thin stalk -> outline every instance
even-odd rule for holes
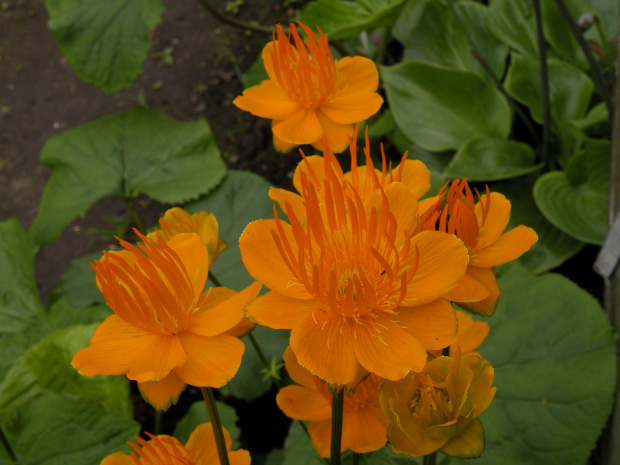
[[[391,27],[384,27],[383,32],[379,46],[377,52],[375,56],[375,64],[378,66],[382,64],[387,46],[388,43],[391,36]]]
[[[342,429],[343,417],[344,391],[344,387],[337,392],[332,394],[332,429],[331,438],[330,461],[330,465],[340,465]]]
[[[163,418],[163,411],[156,411],[154,421],[154,434],[157,435],[161,434],[162,430]]]
[[[2,429],[0,427],[0,442],[2,442],[2,444],[9,457],[10,462],[15,464],[18,460],[18,459],[6,437]]]
[[[353,465],[359,465],[360,458],[362,454],[354,452],[353,455]]]
[[[540,0],[533,0],[534,11],[536,19],[537,31],[537,37],[541,78],[543,117],[543,133],[541,159],[548,171],[551,167],[551,162],[549,154],[550,133],[551,127],[550,102],[550,97],[547,66],[546,55],[546,46],[543,32],[542,19]]]
[[[263,366],[267,372],[271,371],[271,367],[263,352],[258,343],[251,332],[248,335],[248,339],[249,339]],[[276,378],[272,377],[274,383],[278,389],[282,389],[283,386],[281,381]]]
[[[209,271],[208,275],[208,279],[212,281],[213,285],[214,283],[216,287],[223,287],[222,283],[221,283],[211,271]]]
[[[207,0],[197,0],[202,5],[212,14],[221,21],[232,26],[259,33],[272,35],[275,30],[274,28],[264,26],[252,23],[241,21],[226,15],[222,13],[216,8]]]
[[[564,0],[555,0],[557,6],[578,43],[585,55],[591,68],[594,83],[598,91],[605,103],[610,121],[613,121],[613,105],[611,95],[608,87],[605,81],[602,70],[595,58],[590,48],[577,23],[573,17]]]
[[[229,465],[228,454],[225,442],[222,425],[219,416],[213,393],[212,388],[208,387],[200,387],[205,402],[210,420],[212,424],[220,463],[222,465]]]
[[[135,206],[134,200],[130,197],[126,197],[126,201],[127,207],[131,214],[135,224],[138,230],[141,234],[146,234],[146,230],[140,217]]]
[[[430,454],[425,456],[424,455],[423,465],[436,465],[437,452],[434,452]]]

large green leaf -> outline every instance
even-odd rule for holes
[[[185,415],[177,424],[174,430],[174,437],[184,444],[186,443],[194,429],[199,425],[210,421],[204,401],[197,401],[191,405],[188,411]],[[229,433],[233,442],[233,449],[237,449],[241,446],[239,440],[240,430],[236,424],[238,419],[234,408],[216,400],[217,409],[222,425]]]
[[[471,139],[461,146],[445,171],[445,175],[454,178],[467,178],[471,181],[492,181],[513,178],[539,170],[541,165],[535,165],[535,153],[529,145],[523,143],[483,136],[479,136]]]
[[[360,0],[356,1],[344,0],[318,0],[308,3],[302,13],[302,22],[313,29],[319,28],[328,35],[330,39],[337,40],[354,37],[365,30],[371,30],[381,26],[390,25],[396,18],[405,0]]]
[[[585,115],[593,90],[593,84],[591,80],[585,73],[569,64],[560,60],[551,58],[547,60],[548,70],[550,110],[552,117],[557,123],[581,118]],[[528,106],[532,116],[538,123],[543,123],[542,90],[540,78],[540,65],[537,59],[525,57],[514,53],[511,56],[511,62],[505,82],[507,92],[518,101]]]
[[[607,141],[590,139],[585,142],[583,152],[579,153],[572,157],[565,171],[556,171],[548,173],[539,178],[534,187],[534,198],[539,209],[552,224],[567,234],[582,241],[595,244],[602,244],[605,238],[607,230],[607,213],[611,143]]]
[[[149,35],[161,19],[163,9],[162,0],[45,0],[49,15],[49,27],[57,44],[70,65],[81,80],[95,84],[107,93],[113,93],[124,88],[131,87],[135,78],[142,72],[142,64],[151,45]]]
[[[535,178],[521,178],[517,181],[501,183],[493,186],[493,190],[504,194],[511,202],[511,211],[509,225],[510,229],[522,224],[530,227],[538,234],[538,240],[527,253],[520,258],[521,264],[537,274],[555,268],[574,255],[582,248],[583,243],[564,233],[550,223],[539,210],[534,201],[532,191]]]
[[[77,464],[82,465],[99,465],[106,456],[118,451],[127,453],[130,449],[125,441],[135,441],[134,437],[140,432],[140,425],[117,412],[106,411],[103,407],[83,399],[51,393],[47,393],[26,405],[17,418],[3,429],[13,449],[24,464],[51,465]],[[0,458],[7,458],[4,449],[0,447]]]
[[[473,72],[489,82],[493,82],[490,72],[471,54],[474,48],[479,52],[480,56],[488,65],[497,79],[503,77],[508,51],[508,47],[497,40],[490,32],[487,26],[487,7],[478,3],[466,1],[457,3],[427,2],[420,18],[413,14],[401,15],[394,27],[394,36],[405,46],[403,60],[416,60],[456,69]],[[419,8],[419,2],[408,2],[405,9],[409,10]]]
[[[85,213],[96,201],[104,197],[116,195],[131,198],[143,193],[164,203],[178,203],[190,200],[208,192],[218,184],[224,175],[226,169],[207,123],[203,120],[189,123],[181,122],[151,110],[139,108],[130,111],[108,116],[69,130],[47,141],[41,153],[41,161],[53,171],[44,190],[37,215],[30,229],[31,237],[38,243],[48,242],[54,239],[70,221]]]
[[[538,52],[535,16],[531,0],[491,0],[489,5],[488,26],[490,31],[501,41],[507,45],[523,54],[531,56],[537,56]]]
[[[379,68],[386,90],[388,102],[396,123],[408,138],[427,150],[438,151],[459,148],[463,142],[476,136],[484,135],[504,139],[508,136],[511,125],[511,112],[507,101],[495,88],[473,73],[441,67],[424,63],[411,61],[389,67],[383,66]]]
[[[491,328],[490,335],[478,351],[495,367],[497,393],[490,407],[481,417],[486,434],[486,450],[476,464],[485,465],[552,465],[585,464],[605,423],[613,403],[617,370],[612,329],[599,304],[592,296],[561,275],[549,274],[537,277],[526,271],[517,264],[513,264],[499,279],[501,295],[496,314],[488,321]]]
[[[66,298],[71,305],[77,308],[85,308],[95,304],[100,305],[105,304],[105,299],[96,284],[95,274],[89,264],[94,260],[99,260],[102,256],[101,252],[95,253],[73,259],[70,264],[69,269],[62,275],[60,284],[53,292]]]
[[[86,326],[78,325],[56,331],[30,347],[25,352],[15,363],[0,384],[0,424],[4,424],[18,408],[47,392],[64,393],[80,397],[100,404],[108,410],[118,410],[128,417],[132,416],[132,408],[129,398],[129,384],[125,376],[101,376],[87,377],[80,374],[70,365],[74,353],[87,346],[97,324]]]

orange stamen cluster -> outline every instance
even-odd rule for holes
[[[436,230],[453,234],[463,241],[470,252],[475,249],[480,231],[485,224],[490,208],[490,193],[487,185],[486,190],[486,202],[481,202],[482,198],[476,189],[477,195],[481,205],[482,215],[479,222],[476,214],[474,197],[466,179],[453,181],[446,196],[445,189],[447,184],[440,190],[436,204],[427,211],[421,220],[421,230]]]
[[[156,242],[135,231],[144,242],[137,247],[125,241],[120,240],[120,244],[132,254],[133,265],[129,264],[119,253],[104,252],[104,258],[91,265],[102,287],[106,301],[118,316],[130,325],[152,333],[175,335],[189,327],[191,315],[197,306],[198,297],[204,283],[200,284],[200,289],[189,274],[176,252],[163,242]]]
[[[335,62],[332,54],[329,49],[327,36],[320,31],[318,36],[310,29],[304,25],[300,24],[308,36],[308,41],[302,41],[295,27],[291,24],[288,36],[284,33],[281,26],[277,25],[277,37],[275,32],[272,40],[274,45],[273,64],[276,79],[280,87],[286,91],[290,99],[309,109],[315,109],[322,105],[327,97],[334,93],[336,86],[336,75]],[[292,47],[290,41],[292,35],[296,49]]]
[[[130,455],[134,463],[138,465],[167,465],[171,464],[188,465],[192,465],[195,463],[193,458],[187,449],[174,438],[167,436],[155,436],[147,432],[150,439],[148,442],[136,435],[136,439],[140,446],[131,442],[127,443],[134,449],[138,456],[130,451]]]

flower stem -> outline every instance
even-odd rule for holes
[[[543,124],[542,150],[541,155],[541,160],[544,164],[546,170],[551,170],[551,161],[549,155],[550,134],[551,126],[550,103],[550,97],[548,75],[546,55],[546,45],[543,30],[540,0],[533,0],[534,11],[536,19],[537,31],[537,35],[542,93]]]
[[[0,427],[0,442],[2,442],[2,444],[9,457],[10,463],[15,463],[19,460],[10,445],[2,429]]]
[[[155,412],[154,423],[154,434],[156,435],[160,435],[162,431],[163,415],[164,411],[157,411]]]
[[[213,285],[214,283],[216,287],[220,287],[224,286],[222,284],[215,276],[210,270],[208,274],[208,279],[212,281]]]
[[[425,456],[424,457],[423,465],[436,465],[437,452],[434,452],[430,454]]]
[[[340,390],[332,394],[332,421],[331,446],[330,461],[331,465],[340,465],[341,445],[343,415],[344,393],[344,388],[341,388]]]
[[[146,234],[146,231],[134,203],[133,198],[129,197],[125,197],[126,201],[127,207],[131,214],[135,224],[138,230],[141,234]]]
[[[219,416],[213,393],[212,388],[208,387],[200,387],[205,402],[210,420],[212,424],[220,463],[222,465],[229,465],[228,454],[225,442],[222,425]]]
[[[223,14],[212,5],[210,1],[206,0],[198,0],[200,4],[204,6],[208,11],[221,21],[225,23],[236,27],[255,32],[267,34],[272,35],[275,29],[267,27],[252,23],[244,22]]]
[[[353,465],[359,465],[360,458],[362,454],[354,452],[353,455]]]

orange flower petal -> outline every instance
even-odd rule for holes
[[[447,443],[440,448],[441,452],[450,457],[461,459],[479,458],[484,451],[485,445],[485,433],[481,422],[478,418],[474,418],[462,432],[455,437],[451,438]]]
[[[510,218],[511,206],[510,201],[506,199],[504,195],[495,192],[490,194],[490,208],[484,225],[480,229],[476,249],[486,247],[494,243],[501,235],[507,226]],[[480,201],[476,203],[475,208],[476,217],[478,218],[478,223],[482,224],[482,205],[487,204],[487,194],[481,196]]]
[[[285,91],[279,87],[270,80],[266,80],[260,84],[249,88],[243,91],[242,95],[237,97],[233,100],[233,104],[239,108],[261,118],[284,120],[289,118],[300,108],[299,104],[291,100]]]
[[[464,355],[475,350],[482,345],[488,334],[490,329],[487,323],[480,321],[476,321],[474,322],[471,316],[461,311],[457,310],[456,315],[458,323],[457,343]],[[451,356],[453,355],[451,347]]]
[[[337,93],[331,98],[327,104],[321,106],[320,109],[326,117],[335,122],[342,125],[358,123],[367,119],[378,111],[383,103],[383,99],[378,93],[355,93],[351,92],[345,92]]]
[[[495,271],[491,268],[482,268],[475,266],[468,266],[468,273],[469,275],[488,289],[489,293],[488,297],[478,302],[455,302],[460,306],[473,313],[484,316],[492,316],[494,313],[497,306],[500,295],[500,290],[497,284]]]
[[[532,245],[537,242],[538,237],[534,230],[524,225],[520,225],[515,228],[501,235],[497,240],[487,247],[483,248],[477,248],[471,259],[471,263],[476,266],[488,268],[501,265],[518,258],[530,249]]]
[[[468,260],[468,251],[462,242],[454,236],[436,231],[423,231],[413,237],[411,241],[411,250],[417,248],[419,252],[419,261],[416,272],[408,286],[405,299],[400,305],[407,306],[420,305],[434,301],[452,289],[460,282],[466,271]],[[409,266],[414,266],[415,253],[410,252],[408,256]]]
[[[109,315],[97,328],[90,342],[90,346],[77,352],[73,357],[72,364],[80,373],[86,376],[92,376],[97,374],[112,375],[119,375],[126,374],[128,378],[140,382],[164,379],[172,369],[185,364],[186,356],[178,337],[169,335],[151,334],[129,325],[115,315]]]
[[[430,188],[430,172],[424,164],[418,160],[414,160],[406,159],[402,167],[401,182],[407,186],[413,193],[417,200],[424,195]],[[394,171],[399,171],[400,167],[396,167]]]
[[[306,314],[314,309],[318,309],[318,303],[313,300],[306,300],[296,299],[284,296],[276,292],[272,291],[257,298],[248,305],[246,310],[246,314],[249,319],[265,326],[275,329],[292,329],[299,320]]]
[[[364,368],[382,378],[393,380],[402,379],[410,370],[417,371],[422,370],[426,362],[427,356],[426,350],[420,341],[393,322],[384,317],[375,319],[372,323],[366,324],[350,323],[354,326],[354,334],[352,340],[356,357]]]
[[[322,457],[330,457],[331,441],[331,420],[328,421],[316,422],[311,423],[308,427],[308,431],[310,435],[313,445],[317,453]],[[341,444],[341,452],[345,451],[343,442]]]
[[[294,213],[297,218],[305,218],[306,212],[303,197],[293,192],[284,189],[274,188],[272,187],[269,192],[269,197],[273,200],[277,202],[283,212],[286,212],[286,204],[289,203]]]
[[[244,318],[244,306],[258,295],[262,285],[258,282],[255,282],[240,292],[232,291],[232,293],[226,292],[228,298],[220,302],[220,299],[210,299],[211,295],[216,293],[221,295],[225,292],[217,290],[222,288],[214,288],[209,295],[192,317],[191,322],[190,331],[195,334],[203,336],[214,336],[230,330]]]
[[[413,457],[418,457],[431,454],[436,451],[446,443],[448,439],[442,439],[432,438],[424,434],[423,440],[419,443],[415,443],[398,428],[390,426],[388,430],[388,438],[391,450],[396,454],[403,455],[407,455]]]
[[[172,404],[176,404],[181,394],[187,385],[172,371],[164,378],[158,381],[149,381],[138,383],[138,387],[144,399],[158,411],[163,411],[168,409]]]
[[[240,340],[225,334],[212,337],[199,336],[187,331],[178,335],[187,354],[186,363],[181,367],[175,369],[175,373],[186,383],[194,386],[205,387],[220,387],[228,382],[236,373],[240,365],[245,346]]]
[[[134,460],[128,455],[121,452],[116,452],[106,457],[101,463],[101,465],[135,465]]]
[[[377,450],[385,446],[387,439],[388,421],[380,408],[367,407],[351,412],[344,416],[343,420],[342,445],[344,450],[350,449],[358,453],[365,453]]]
[[[197,426],[190,436],[185,447],[192,455],[196,464],[199,465],[219,464],[219,460],[212,423],[204,423]],[[224,438],[230,465],[250,465],[250,455],[246,450],[231,451],[232,445],[232,441],[230,435],[226,429],[223,429]]]
[[[224,333],[237,338],[241,338],[244,337],[252,331],[257,325],[244,317],[234,327]]]
[[[250,275],[270,289],[288,297],[300,299],[313,299],[307,291],[304,285],[296,282],[294,277],[284,262],[272,235],[272,230],[277,232],[276,221],[271,219],[269,220],[260,220],[250,223],[243,232],[239,240],[239,244],[243,262]],[[297,254],[298,248],[290,225],[282,221],[281,224],[288,242],[294,254]]]
[[[283,357],[286,369],[289,375],[294,382],[309,389],[316,389],[315,378],[311,373],[300,365],[290,347],[286,347]]]
[[[229,459],[229,465],[250,465],[251,461],[251,456],[247,450],[239,450],[233,451],[228,453]],[[218,462],[212,462],[215,463],[220,463]]]
[[[367,58],[358,56],[352,57],[344,57],[338,60],[335,65],[337,74],[337,83],[340,93],[344,93],[344,91],[348,91],[352,93],[358,93],[373,92],[377,90],[379,80],[377,68],[373,61]]]
[[[347,148],[354,131],[353,125],[348,123],[343,124],[336,122],[324,114],[322,108],[316,109],[316,115],[323,129],[323,134],[320,140],[313,143],[313,146],[319,150],[323,151],[328,148],[333,153],[341,153]]]
[[[324,396],[317,391],[300,386],[294,385],[290,385],[281,389],[277,395],[276,400],[279,407],[289,418],[313,422],[318,421],[330,420],[332,415],[331,402]]]
[[[398,317],[400,325],[422,343],[427,350],[439,350],[449,346],[455,341],[457,334],[457,321],[454,310],[448,301],[444,299],[438,299],[430,303],[416,307],[400,307]]]
[[[386,186],[383,190],[377,189],[370,193],[364,204],[364,209],[368,218],[371,216],[372,208],[379,212],[382,210],[383,193],[387,199],[389,211],[393,214],[397,222],[396,226],[395,241],[398,246],[403,242],[405,229],[412,226],[416,223],[417,200],[411,191],[402,183],[393,183]],[[415,254],[411,251],[408,256],[412,258]],[[412,240],[411,249],[415,247]]]
[[[261,53],[261,59],[262,57],[264,67],[270,79],[276,83],[278,82],[278,78],[275,72],[273,64],[273,55],[275,51],[274,48],[277,45],[272,41],[265,45]],[[297,53],[296,49],[290,44],[291,53],[296,55]]]
[[[194,289],[194,295],[200,295],[206,283],[208,276],[210,259],[207,248],[198,234],[190,233],[175,235],[167,244],[170,248],[176,252],[191,279]]]
[[[314,374],[326,381],[336,384],[345,384],[356,380],[360,380],[365,372],[360,365],[352,346],[353,337],[353,329],[356,324],[337,316],[319,310],[311,312],[306,312],[292,329],[290,341],[290,345],[300,364]]]
[[[296,145],[307,144],[311,144],[319,140],[323,135],[323,128],[314,110],[301,107],[287,118],[272,126],[274,135],[285,142]]]
[[[276,150],[282,153],[286,153],[290,151],[294,148],[300,144],[290,143],[285,141],[276,136],[274,132],[273,137],[273,143]],[[273,127],[281,122],[281,120],[272,120],[271,126],[273,131]]]
[[[484,284],[474,277],[475,276],[473,272],[471,272],[472,266],[468,265],[466,273],[456,287],[443,296],[450,301],[457,302],[478,302],[490,296],[490,290]]]
[[[321,156],[315,155],[313,156],[305,157],[298,165],[294,172],[293,181],[294,186],[299,193],[302,193],[302,175],[305,175],[317,189],[322,189],[325,181],[324,158]],[[298,218],[302,218],[306,215],[298,216]]]

